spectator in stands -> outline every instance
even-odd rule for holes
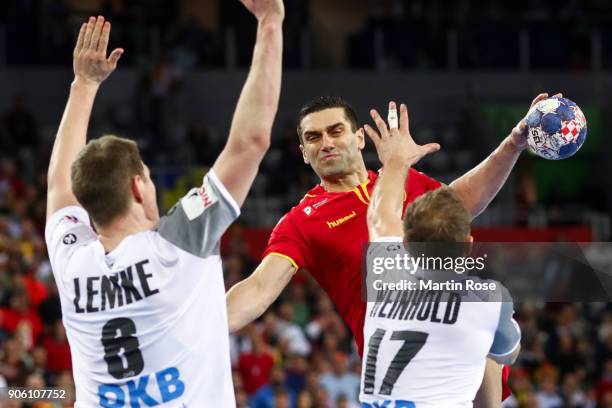
[[[285,363],[287,380],[286,381],[287,388],[295,395],[297,395],[306,387],[306,375],[308,371],[308,364],[305,357],[297,354],[293,354],[286,357]]]
[[[329,396],[330,401],[334,404],[342,397],[346,398],[351,403],[357,403],[359,395],[359,387],[360,383],[359,376],[353,373],[348,370],[348,357],[344,354],[339,352],[334,355],[334,359],[331,372],[322,374],[320,378],[320,384],[326,391]]]
[[[252,400],[252,408],[276,408],[280,406],[295,406],[296,395],[290,390],[288,388],[286,384],[286,375],[283,367],[277,365],[272,368],[269,383],[260,388],[255,394]]]
[[[26,190],[26,184],[17,173],[17,165],[14,159],[6,158],[0,158],[0,208],[7,208],[15,204],[15,201],[24,198]],[[15,214],[11,212],[8,218],[14,218]]]
[[[36,346],[31,353],[31,363],[30,372],[41,375],[44,379],[46,384],[50,384],[52,382],[47,369],[47,352],[45,348],[40,346]]]
[[[584,391],[580,386],[579,381],[576,375],[571,372],[564,377],[561,394],[565,404],[570,407],[584,407],[587,403],[587,397]]]
[[[5,340],[0,361],[0,374],[4,379],[9,387],[23,387],[27,376],[27,367],[25,362],[27,358],[27,355],[24,350],[19,341],[12,337],[10,337]]]
[[[296,408],[310,408],[314,407],[314,403],[312,394],[308,391],[304,390],[305,391],[300,392],[297,398],[296,404]]]
[[[17,334],[16,338],[20,341],[22,347],[28,350],[36,343],[43,329],[42,323],[36,311],[30,308],[27,290],[21,287],[14,291],[10,297],[9,307],[0,308],[0,317],[2,329],[11,334]]]
[[[306,290],[303,284],[296,283],[290,287],[289,296],[289,300],[292,310],[292,322],[297,324],[303,331],[310,319],[310,309],[307,303],[306,298]]]
[[[270,373],[274,364],[273,356],[268,350],[261,336],[254,327],[253,327],[248,335],[251,343],[251,351],[242,353],[239,358],[238,369],[242,376],[245,392],[249,395],[254,395],[257,390],[269,382],[270,377]]]
[[[59,373],[63,371],[71,371],[72,365],[69,345],[66,336],[65,329],[61,321],[57,320],[53,325],[51,335],[45,337],[42,343],[43,347],[47,350],[47,369],[53,373]]]
[[[276,322],[276,330],[275,334],[278,338],[282,345],[281,348],[286,354],[298,354],[304,356],[308,355],[310,353],[311,347],[301,328],[293,322],[293,305],[289,302],[282,302],[279,308],[278,318]]]
[[[540,386],[540,390],[537,394],[538,402],[540,408],[561,408],[563,405],[563,401],[556,389],[556,385],[552,378],[546,376],[541,382]]]

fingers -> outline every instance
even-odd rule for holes
[[[532,107],[534,106],[541,101],[542,101],[548,98],[550,94],[546,93],[541,93],[532,101],[531,106]]]
[[[400,119],[399,117],[400,125],[400,129],[405,130],[409,130],[409,119],[407,106],[405,104],[401,104],[400,107]]]
[[[107,54],[107,48],[109,40],[111,28],[111,26],[110,22],[106,21],[103,25],[102,31],[98,46],[97,47],[97,51],[103,55],[105,58]]]
[[[422,148],[426,155],[429,154],[437,152],[439,149],[440,151],[440,145],[437,143],[428,143],[430,144],[423,145]]]
[[[390,129],[398,129],[398,117],[397,110],[395,102],[393,102],[393,101],[389,103],[387,120]]]
[[[531,106],[532,107],[541,101],[549,98],[549,94],[547,93],[541,93],[532,101]],[[561,93],[557,93],[553,95],[552,98],[559,98],[563,97],[563,94]]]
[[[74,51],[75,55],[81,52],[83,45],[85,37],[85,35],[87,27],[87,23],[83,23],[81,26]]]
[[[428,155],[436,152],[440,149],[440,145],[437,143],[429,143],[431,144],[424,145],[419,147],[418,154],[411,160],[410,161],[411,165],[414,165],[424,157]]]
[[[91,39],[90,48],[90,49],[94,51],[98,50],[98,47],[100,39],[104,25],[104,21],[105,21],[103,16],[98,16]]]
[[[364,129],[369,138],[373,141],[374,145],[377,146],[381,139],[379,134],[372,128],[368,125],[366,125],[368,124],[364,125]]]
[[[82,47],[82,50],[88,50],[90,46],[91,40],[95,26],[96,21],[95,17],[90,17],[87,24],[86,31]]]
[[[124,49],[120,48],[118,48],[113,50],[108,59],[108,62],[114,67],[115,67],[122,54],[124,53]]]
[[[110,24],[105,24],[104,16],[98,16],[98,18],[92,17],[89,18],[86,28],[84,38],[82,43],[81,50],[86,50],[99,51],[102,47],[105,49],[108,43],[108,35],[110,32]],[[103,39],[101,44],[101,37],[103,37],[103,30],[108,31],[107,35],[105,40]]]
[[[383,139],[388,137],[389,133],[389,128],[388,130],[387,125],[385,122],[376,110],[372,109],[370,112],[370,114],[372,118],[376,124],[381,137]]]

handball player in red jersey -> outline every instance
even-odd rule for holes
[[[236,331],[260,316],[276,299],[295,273],[302,268],[308,271],[328,294],[354,335],[359,353],[363,354],[363,329],[366,305],[361,296],[361,263],[363,247],[368,241],[366,217],[371,194],[379,173],[366,169],[362,154],[365,143],[365,136],[352,107],[343,99],[336,97],[321,97],[310,102],[301,109],[298,118],[298,134],[304,162],[310,165],[322,181],[308,192],[302,200],[279,221],[272,233],[262,261],[251,276],[234,286],[227,294],[229,326],[231,331]],[[483,212],[501,188],[521,153],[527,147],[525,123],[523,119],[502,142],[498,148],[481,163],[449,185],[461,197],[473,219]],[[508,369],[503,370],[503,381],[499,381],[502,369],[498,364],[489,359],[483,383],[474,405],[478,407],[499,406],[499,400],[511,394],[507,384]],[[405,187],[404,207],[425,192],[438,188],[441,183],[411,168]],[[378,113],[372,109],[371,115],[376,124],[386,125]],[[531,105],[547,98],[549,94],[539,94]]]

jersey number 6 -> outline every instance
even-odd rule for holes
[[[428,337],[428,333],[413,331],[396,331],[392,333],[390,340],[400,341],[404,342],[390,364],[381,385],[379,392],[380,395],[391,395],[392,390],[400,375],[405,368],[424,345]],[[363,391],[366,394],[373,394],[375,381],[378,352],[382,341],[386,332],[384,329],[377,329],[370,338],[368,344],[368,351],[364,376]]]
[[[130,318],[116,318],[108,321],[103,327],[101,341],[104,347],[104,359],[108,366],[108,373],[117,379],[122,379],[140,374],[144,367],[144,362],[142,354],[139,348],[138,338],[135,337],[136,331],[135,323]],[[127,365],[125,365],[121,354],[122,349]]]

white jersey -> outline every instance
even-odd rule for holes
[[[127,236],[114,250],[107,254],[91,226],[88,215],[81,207],[73,206],[61,209],[49,218],[45,234],[54,275],[60,294],[63,318],[71,350],[76,391],[76,407],[127,407],[132,408],[154,406],[174,407],[235,406],[231,373],[225,293],[219,247],[220,236],[239,215],[239,207],[212,171],[205,176],[202,187],[190,191],[160,220],[158,229]]]
[[[364,352],[360,398],[363,408],[375,407],[398,408],[443,408],[470,407],[483,379],[487,355],[501,362],[515,351],[520,342],[520,330],[512,318],[513,306],[506,289],[497,282],[490,299],[482,299],[483,291],[478,292],[445,290],[439,291],[422,288],[419,280],[448,281],[466,283],[467,279],[478,282],[493,283],[473,276],[464,276],[452,272],[420,271],[411,277],[403,272],[403,277],[414,283],[413,290],[397,290],[377,291],[377,302],[368,299],[364,328]],[[403,245],[376,246],[377,255],[391,257],[404,252]],[[383,242],[401,242],[401,238],[384,238]]]

